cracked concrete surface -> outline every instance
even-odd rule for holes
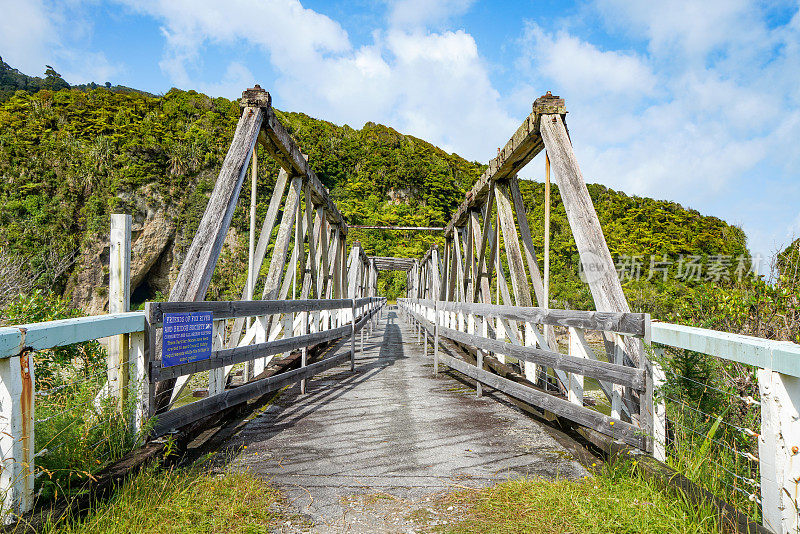
[[[306,517],[313,526],[286,524],[285,531],[348,532],[414,532],[416,524],[406,516],[417,509],[424,509],[437,495],[453,490],[485,486],[521,476],[579,478],[588,473],[548,427],[543,426],[485,387],[483,398],[476,398],[474,390],[445,371],[436,378],[432,377],[432,356],[424,357],[412,329],[390,309],[366,341],[364,354],[357,353],[355,374],[345,364],[309,380],[306,395],[300,395],[298,386],[289,389],[231,440],[227,448],[237,451],[228,469],[248,469],[281,488],[294,512]],[[348,351],[349,343],[339,350]]]

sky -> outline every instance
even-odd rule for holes
[[[570,135],[585,180],[632,194],[674,201],[744,228],[751,252],[767,257],[800,235],[800,10],[799,2],[726,0],[640,2],[633,0],[542,1],[418,0],[331,0],[327,1],[269,0],[0,0],[0,57],[27,74],[42,75],[45,63],[54,66],[69,83],[112,82],[160,94],[176,86],[234,99],[257,82],[272,94],[274,106],[357,128],[371,120],[424,139],[471,160],[489,162],[530,112],[532,102],[548,90],[566,99]],[[542,180],[545,166],[540,155],[519,173],[521,178]]]

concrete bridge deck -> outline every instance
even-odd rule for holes
[[[227,444],[237,454],[228,467],[232,469],[248,468],[283,490],[294,512],[308,517],[317,531],[336,532],[408,531],[400,517],[392,518],[388,510],[362,510],[352,502],[370,495],[393,496],[395,501],[421,502],[447,490],[487,485],[521,476],[579,478],[587,473],[571,453],[570,439],[532,419],[485,387],[483,398],[477,398],[473,389],[444,368],[438,379],[432,376],[432,357],[425,358],[413,332],[391,308],[366,340],[364,353],[357,353],[355,374],[345,364],[309,381],[305,395],[300,395],[298,386],[289,389]],[[339,350],[349,350],[349,343]]]

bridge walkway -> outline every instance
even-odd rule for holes
[[[485,387],[482,398],[477,398],[474,389],[444,368],[437,379],[432,376],[432,357],[424,357],[412,328],[400,319],[395,309],[389,309],[365,343],[364,353],[357,352],[355,374],[344,364],[308,381],[306,394],[300,394],[298,385],[289,389],[230,440],[227,446],[235,456],[227,467],[231,469],[247,468],[279,487],[286,495],[293,512],[307,517],[319,532],[353,532],[406,531],[402,515],[372,506],[365,510],[358,501],[420,503],[438,493],[454,489],[483,486],[521,476],[577,478],[587,473],[569,450],[574,450],[567,436],[542,425]]]

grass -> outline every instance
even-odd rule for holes
[[[130,480],[108,501],[95,503],[87,515],[81,519],[67,519],[47,525],[41,532],[71,534],[102,534],[115,532],[138,533],[258,533],[270,531],[287,519],[279,508],[281,498],[278,491],[252,474],[245,472],[216,475],[203,470],[202,466],[161,471],[155,466],[144,470]]]
[[[567,480],[552,481],[522,478],[479,490],[469,490],[452,494],[445,498],[439,506],[456,510],[459,520],[449,525],[436,527],[434,531],[449,534],[482,533],[501,534],[574,533],[591,534],[654,533],[716,533],[721,531],[713,510],[696,507],[682,498],[649,483],[634,473],[632,462],[622,461],[611,467],[604,467],[594,476],[575,481]]]

